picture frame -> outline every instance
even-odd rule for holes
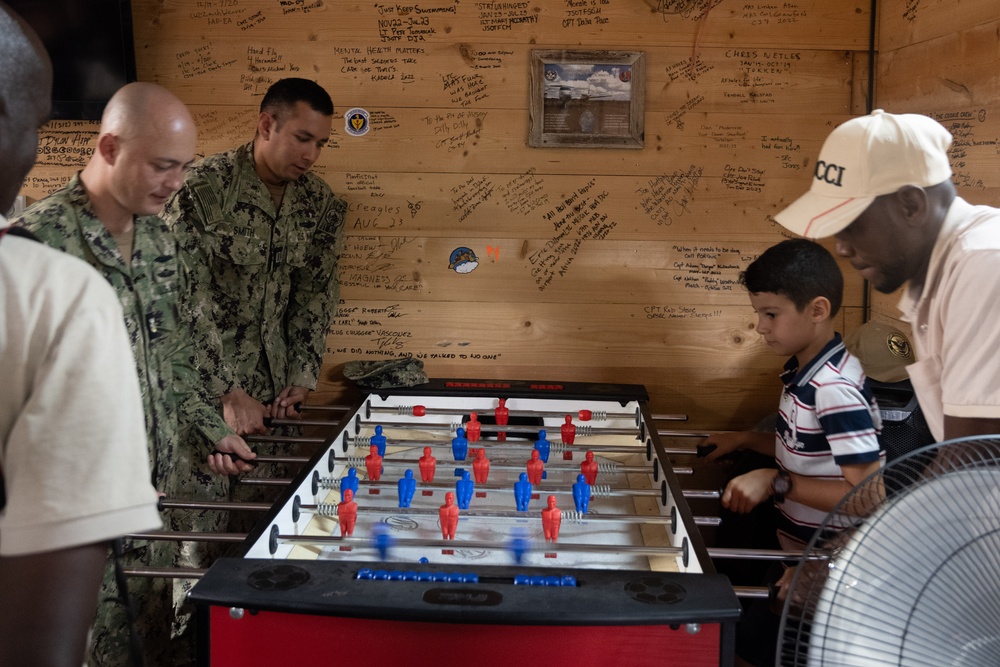
[[[641,149],[644,145],[645,52],[582,50],[532,50],[530,60],[529,147],[623,148]]]

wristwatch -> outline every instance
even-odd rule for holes
[[[786,471],[779,469],[772,480],[771,487],[771,491],[775,502],[779,503],[783,503],[787,494],[791,491],[792,485],[791,475]]]

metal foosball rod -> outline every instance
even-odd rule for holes
[[[706,549],[709,556],[714,559],[753,560],[780,561],[792,560],[797,561],[804,559],[818,561],[829,560],[831,552],[812,552],[807,555],[800,551],[775,550],[761,549],[710,547]]]
[[[253,486],[288,486],[294,481],[289,478],[241,478],[238,483]],[[712,500],[721,498],[721,492],[717,490],[681,489],[681,495],[686,499],[701,499]],[[620,495],[659,497],[661,492],[655,489],[628,489],[629,493],[624,492]],[[533,493],[571,493],[564,489],[555,489],[548,491],[538,488],[533,490]],[[442,490],[454,490],[454,485],[431,486],[432,490],[438,487]],[[378,482],[373,484],[381,484],[384,489],[394,488],[394,484]],[[336,486],[321,484],[322,488],[329,489],[339,488],[339,478]],[[477,485],[478,490],[489,490],[493,487],[481,488]],[[592,485],[592,494],[594,487],[603,485]],[[498,489],[505,489],[506,487],[498,487]],[[332,478],[320,478],[328,480]]]
[[[590,488],[591,497],[659,497],[663,494],[659,488],[640,488],[614,487],[608,484],[592,484]],[[362,497],[364,489],[376,490],[380,493],[386,491],[393,493],[397,492],[396,482],[361,480],[355,497]],[[487,483],[475,483],[475,492],[497,492],[514,493],[514,483]],[[532,495],[572,494],[572,489],[564,486],[539,485],[532,485]],[[342,477],[318,477],[314,482],[314,488],[329,490],[335,490],[340,488]],[[417,491],[453,491],[456,486],[452,483],[423,482],[417,486]],[[697,493],[714,494],[703,497],[718,498],[719,490],[713,491],[701,491]]]
[[[264,503],[224,501],[202,500],[195,501],[179,499],[169,499],[165,497],[160,497],[157,508],[161,511],[169,509],[196,510],[241,511],[265,512],[272,508],[272,504]]]
[[[332,404],[334,405],[317,405],[303,404],[297,407],[299,412],[309,411],[331,413],[347,413],[353,410],[354,406]]]
[[[672,430],[668,429],[660,429],[656,431],[660,438],[697,438],[702,439],[709,436],[710,432],[698,431]],[[697,448],[692,446],[680,447],[670,447],[664,446],[665,453],[672,455],[697,455]]]
[[[662,414],[652,414],[651,417],[653,422],[660,421],[688,421],[688,415],[684,414]]]
[[[561,510],[561,519],[564,524],[572,523],[601,522],[664,525],[669,525],[677,520],[673,517],[661,515],[605,514],[588,514],[571,510]],[[384,508],[359,506],[357,510],[359,516],[364,514],[401,516],[412,517],[429,517],[436,520],[439,516],[439,509],[435,507]],[[470,509],[461,511],[461,519],[505,519],[520,520],[537,517],[529,512],[512,510],[480,510]],[[305,504],[299,506],[303,512],[331,518],[337,517],[337,504],[329,503]]]
[[[373,428],[381,425],[384,429],[430,431],[444,431],[452,434],[459,428],[465,428],[466,424],[462,422],[456,422],[448,424],[442,424],[436,423],[424,424],[388,422],[360,421],[359,428]],[[480,429],[483,434],[514,434],[521,433],[534,435],[545,427],[540,426],[484,424],[480,423]],[[639,427],[629,428],[615,428],[597,427],[590,425],[577,425],[576,437],[586,437],[594,435],[637,435]]]
[[[771,593],[770,589],[766,587],[733,586],[734,592],[738,598],[749,599],[768,599]]]
[[[299,427],[306,426],[333,427],[337,426],[339,422],[331,420],[293,419],[264,418],[265,426],[272,427],[286,426]]]
[[[525,552],[550,553],[555,551],[570,553],[590,553],[643,556],[679,556],[684,554],[685,547],[583,544],[564,542],[542,544],[526,541],[524,545]],[[501,543],[477,540],[461,540],[398,538],[393,541],[393,548],[469,549],[486,551],[509,550],[509,546]],[[359,537],[290,535],[277,533],[271,536],[272,543],[303,544],[317,546],[332,546],[376,549],[372,539]]]
[[[267,435],[246,435],[243,439],[248,442],[263,443],[286,443],[317,444],[321,445],[327,442],[328,438],[311,436]]]
[[[631,419],[638,422],[640,414],[638,410],[631,412],[610,412],[602,410],[593,411],[584,409],[576,411],[558,410],[540,410],[508,409],[507,418],[554,418],[575,417],[579,422],[604,421],[615,419]],[[436,408],[419,405],[399,406],[366,406],[366,417],[375,414],[387,414],[401,416],[411,416],[420,417],[428,415],[463,415],[473,412],[486,416],[495,416],[490,414],[490,409],[474,410],[463,408]],[[654,419],[664,421],[687,421],[687,415],[677,414],[665,414],[654,417]]]
[[[310,411],[345,415],[353,410],[355,406],[341,405],[310,405],[306,404],[301,406],[299,411]],[[651,415],[653,421],[687,421],[689,416],[682,414],[674,414],[667,413]],[[385,410],[398,414],[410,414],[409,410],[413,407],[403,407],[404,412],[399,412],[400,408],[378,406],[379,411]],[[433,408],[433,410],[448,410],[443,414],[464,414],[462,410]],[[566,415],[567,411],[550,411],[557,418]],[[511,410],[509,416],[520,416],[522,412]],[[627,413],[625,417],[631,418],[633,413]]]
[[[664,446],[663,451],[668,455],[696,455],[697,451],[695,448],[689,447],[674,447]]]
[[[679,438],[693,438],[704,439],[710,435],[722,433],[728,433],[732,431],[713,431],[673,430],[661,429],[656,432],[662,438],[670,437]],[[695,455],[699,454],[699,447],[664,447],[666,454],[687,455]]]
[[[125,575],[132,577],[157,578],[182,579],[200,579],[207,572],[207,568],[171,567],[133,566],[127,566],[122,568]]]
[[[562,510],[562,521],[570,523],[599,522],[670,525],[677,520],[673,517],[661,515],[591,514],[568,510]],[[425,516],[438,518],[438,509],[432,508],[372,508],[359,506],[358,513],[384,515],[388,513],[394,516]],[[463,512],[462,517],[475,518],[500,518],[523,519],[531,515],[518,511],[487,511],[467,510]],[[337,505],[332,503],[321,503],[317,504],[303,504],[298,507],[305,513],[312,512],[318,515],[332,518],[337,516]],[[718,517],[696,517],[694,519],[696,525],[717,526],[721,522]]]
[[[211,532],[205,531],[148,531],[139,533],[131,533],[124,537],[152,541],[185,541],[231,543],[240,543],[245,541],[248,533]]]
[[[635,445],[619,445],[595,443],[577,444],[567,444],[559,440],[549,440],[550,454],[561,454],[565,452],[576,452],[583,453],[590,451],[597,453],[639,453],[643,451],[644,444],[637,439]],[[531,442],[523,440],[518,441],[479,440],[474,442],[469,441],[469,447],[482,447],[489,450],[530,449]],[[450,441],[438,441],[402,440],[387,440],[387,447],[397,448],[417,448],[428,446],[435,448],[451,449],[452,445]],[[370,436],[359,435],[354,437],[346,437],[345,445],[355,447],[363,450],[370,446]]]
[[[292,464],[303,465],[311,461],[310,457],[300,456],[259,455],[255,458],[250,460],[245,460],[246,462],[254,465],[261,464]],[[221,453],[216,450],[212,453]],[[228,455],[234,456],[232,453]]]
[[[290,485],[294,480],[291,478],[276,478],[254,477],[242,477],[238,479],[238,483],[242,485],[253,486],[258,486],[277,487]]]
[[[598,473],[607,475],[612,474],[641,474],[650,472],[650,466],[636,466],[622,465],[612,462],[600,462],[598,466]],[[494,458],[491,462],[490,469],[494,471],[524,471],[526,466],[522,463],[513,463],[497,462]],[[569,473],[578,474],[580,470],[578,465],[559,465],[559,462],[554,462],[545,466],[545,472]],[[383,465],[391,467],[411,467],[417,462],[411,459],[407,459],[385,456],[382,460]],[[352,455],[337,460],[347,466],[361,469],[365,468],[365,456]],[[693,467],[673,467],[674,474],[685,475],[693,474]],[[454,463],[458,467],[474,464],[474,459],[470,458],[465,461],[448,461],[448,464]]]

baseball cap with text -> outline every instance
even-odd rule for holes
[[[952,172],[947,153],[953,137],[942,125],[927,116],[915,114],[892,114],[876,109],[871,114],[846,121],[831,132],[824,143],[814,169],[811,189],[774,218],[790,231],[808,238],[822,238],[836,234],[852,223],[871,203],[877,196],[889,194],[906,185],[929,187],[943,182],[951,177]]]

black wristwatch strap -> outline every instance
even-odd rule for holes
[[[786,470],[779,469],[772,480],[771,487],[772,494],[775,502],[782,503],[785,501],[785,496],[791,491],[792,483],[790,474]]]

